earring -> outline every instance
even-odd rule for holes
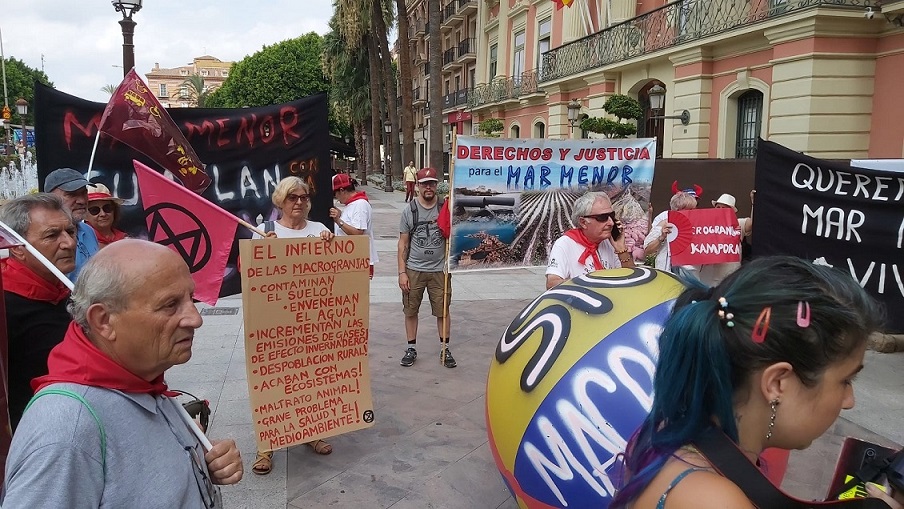
[[[770,440],[773,434],[773,429],[775,425],[776,414],[776,410],[779,403],[779,401],[777,398],[770,401],[771,410],[771,414],[767,432],[766,437],[766,441]]]

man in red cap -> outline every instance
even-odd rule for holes
[[[398,246],[398,268],[408,346],[400,364],[405,367],[412,366],[417,358],[416,347],[419,309],[426,289],[430,301],[433,315],[437,318],[437,328],[441,344],[440,358],[445,367],[453,369],[457,365],[448,347],[450,326],[449,307],[451,299],[451,280],[445,269],[447,240],[437,223],[443,205],[437,195],[438,177],[434,168],[424,168],[417,172],[418,195],[402,213]]]
[[[348,175],[343,173],[338,173],[332,177],[332,185],[334,196],[345,208],[341,211],[335,207],[331,207],[329,214],[335,224],[335,235],[339,236],[348,235],[367,235],[369,239],[370,276],[372,280],[374,273],[374,265],[378,258],[372,226],[372,208],[365,192],[356,190],[357,182]]]

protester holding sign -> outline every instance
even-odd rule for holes
[[[598,270],[635,267],[635,263],[625,244],[625,238],[616,219],[609,196],[599,192],[588,192],[575,201],[571,219],[577,227],[567,231],[554,243],[550,252],[546,275],[547,280],[546,288],[550,289],[568,279]]]
[[[740,256],[738,261],[715,264],[700,265],[696,276],[707,286],[716,286],[729,275],[741,267]],[[738,218],[738,230],[739,234],[737,238],[738,250],[739,254],[741,251],[741,244],[744,238],[750,235],[752,231],[753,222],[752,217],[748,218]],[[721,195],[718,199],[711,202],[714,208],[731,209],[735,214],[737,213],[736,200],[734,196],[726,193]],[[752,207],[755,193],[753,190],[750,195]]]
[[[853,378],[862,369],[868,336],[879,328],[882,319],[878,304],[847,274],[793,257],[765,257],[750,262],[715,288],[690,287],[679,297],[659,339],[660,354],[655,371],[651,412],[628,444],[625,457],[626,481],[609,507],[643,509],[665,507],[725,508],[779,507],[775,498],[768,498],[774,488],[755,465],[765,448],[805,449],[834,423],[841,410],[854,407]],[[902,493],[894,498],[876,491],[870,493],[897,509],[904,507]]]
[[[367,235],[369,239],[370,267],[369,275],[373,280],[374,270],[374,265],[378,260],[372,224],[372,208],[365,192],[356,190],[357,183],[346,174],[340,173],[333,176],[332,183],[334,197],[346,207],[342,211],[332,206],[329,213],[335,224],[335,232],[336,236],[351,235]]]
[[[15,430],[33,392],[30,385],[32,379],[47,373],[47,358],[52,348],[62,340],[70,320],[66,307],[69,291],[48,268],[23,246],[9,248],[10,256],[0,261],[3,282],[9,357],[8,367],[8,401],[11,426]],[[0,220],[25,239],[63,274],[71,272],[75,266],[76,229],[60,198],[53,194],[24,195],[0,206]]]
[[[272,194],[272,202],[280,211],[280,218],[275,221],[266,221],[257,227],[267,233],[268,237],[285,238],[319,237],[324,240],[330,240],[335,236],[326,226],[321,223],[309,220],[308,215],[311,209],[311,197],[308,185],[301,178],[291,176],[283,179],[278,183]],[[270,473],[272,469],[272,451],[263,451],[259,450],[251,471],[259,475],[265,475]],[[325,455],[332,453],[332,446],[324,440],[317,440],[307,443],[316,453]],[[262,238],[256,232],[251,238]]]
[[[319,237],[325,240],[331,239],[334,235],[324,224],[307,219],[311,209],[311,196],[308,185],[299,177],[290,176],[281,180],[274,190],[271,198],[273,203],[280,211],[280,217],[275,221],[266,221],[258,225],[258,229],[265,231],[270,236],[280,238]],[[251,238],[262,238],[256,232]]]
[[[399,286],[401,290],[407,340],[407,348],[400,362],[400,366],[409,367],[413,365],[417,357],[416,347],[419,309],[426,289],[433,314],[437,320],[437,328],[441,345],[440,360],[446,368],[455,368],[457,364],[448,347],[450,332],[449,306],[451,301],[451,277],[446,271],[446,246],[448,241],[439,223],[444,205],[436,194],[438,182],[437,173],[434,168],[424,168],[417,172],[418,194],[402,212],[397,255]]]
[[[655,261],[654,265],[656,269],[671,271],[671,257],[668,245],[668,238],[675,226],[668,222],[668,209],[657,215],[652,221],[651,229],[644,241],[644,252],[645,256],[655,255]],[[696,209],[698,196],[694,188],[674,193],[669,202],[671,211],[688,210]]]

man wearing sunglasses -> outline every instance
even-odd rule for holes
[[[634,267],[635,263],[625,244],[625,237],[621,232],[608,195],[601,192],[588,192],[575,201],[571,219],[576,227],[567,231],[554,243],[550,252],[546,274],[547,279],[546,288],[551,289],[564,281],[593,271],[609,269]]]
[[[88,193],[87,188],[89,183],[82,174],[72,168],[60,168],[47,175],[44,182],[44,192],[54,194],[60,197],[66,207],[70,212],[77,228],[75,269],[66,275],[74,283],[80,271],[89,258],[99,251],[99,243],[93,228],[84,221],[87,210]]]

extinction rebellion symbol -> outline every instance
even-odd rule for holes
[[[150,207],[145,211],[146,219],[149,218],[148,225],[149,239],[164,246],[171,246],[182,256],[192,274],[204,268],[211,256],[212,245],[209,233],[200,220],[192,212],[181,206],[170,203],[160,203]]]

